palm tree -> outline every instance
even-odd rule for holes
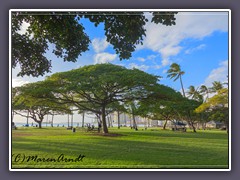
[[[208,90],[207,86],[203,85],[201,85],[199,92],[203,95],[207,95],[206,101],[209,97],[209,88]]]
[[[211,92],[217,92],[218,90],[223,89],[223,84],[219,81],[215,81],[211,84],[214,85],[210,88]]]
[[[167,77],[171,79],[175,78],[174,79],[173,81],[177,81],[175,80],[180,79],[181,86],[184,98],[185,96],[186,98],[185,94],[182,81],[182,75],[186,74],[185,73],[185,72],[181,70],[180,65],[176,63],[172,63],[174,64],[171,64],[170,69],[166,72],[168,73]]]
[[[197,95],[197,91],[194,86],[190,85],[192,86],[189,86],[189,91],[187,92],[188,96],[189,97],[193,99],[195,99]]]
[[[187,93],[189,98],[190,97],[192,99],[199,101],[203,102],[201,101],[203,101],[203,97],[198,90],[198,88],[195,89],[195,87],[191,85],[189,88],[189,91]]]

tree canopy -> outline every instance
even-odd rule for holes
[[[228,90],[227,88],[223,88],[223,89],[218,90],[218,93],[212,97],[208,99],[209,100],[199,106],[195,111],[199,113],[204,111],[218,108],[227,107],[228,107]]]
[[[220,86],[219,91],[218,89],[217,94],[210,98],[205,102],[195,109],[195,112],[199,113],[203,113],[203,112],[208,114],[210,120],[213,120],[222,122],[226,125],[227,133],[228,131],[229,121],[229,117],[228,98],[228,88],[222,88],[222,86]],[[219,84],[218,82],[217,84]]]
[[[12,12],[11,19],[12,27],[11,31],[12,43],[12,67],[14,68],[18,65],[20,66],[21,70],[18,75],[20,76],[29,75],[36,77],[44,75],[46,73],[51,71],[51,59],[47,59],[45,56],[50,44],[56,45],[52,52],[58,57],[62,57],[64,61],[69,61],[76,62],[77,58],[89,49],[90,40],[88,35],[84,31],[85,29],[80,22],[80,18],[87,18],[97,26],[103,22],[106,39],[112,45],[121,60],[130,58],[135,49],[137,44],[142,44],[146,32],[145,25],[148,20],[145,16],[143,12],[108,12]],[[158,24],[160,23],[168,26],[175,25],[175,16],[176,12],[153,12],[151,22]],[[19,34],[18,32],[22,26],[23,22],[30,24],[25,34]]]
[[[37,83],[32,83],[24,85],[25,86],[13,88],[12,107],[13,111],[17,114],[28,118],[28,117],[35,121],[37,124],[38,122],[38,127],[41,128],[41,125],[45,115],[51,114],[53,115],[57,113],[58,114],[71,113],[71,111],[68,105],[69,104],[58,104],[46,97],[50,97],[45,95],[49,94],[48,93],[45,88],[43,83],[41,82],[35,82]]]
[[[149,87],[153,86],[157,83],[158,77],[146,73],[140,70],[136,69],[128,69],[124,67],[111,64],[99,64],[95,65],[91,65],[65,72],[57,73],[49,77],[44,81],[45,85],[48,89],[55,97],[55,101],[59,103],[68,103],[72,104],[80,109],[83,109],[102,116],[103,133],[109,133],[106,125],[106,117],[107,109],[111,109],[115,106],[116,102],[125,102],[133,100],[138,100],[146,98],[153,92],[149,90]],[[53,99],[50,95],[50,99],[54,100]]]

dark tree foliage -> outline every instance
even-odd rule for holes
[[[84,27],[76,21],[73,15],[63,15],[59,14],[45,15],[38,15],[27,13],[19,13],[15,12],[17,13],[12,13],[12,66],[14,69],[18,63],[21,68],[20,76],[27,75],[37,76],[46,74],[44,72],[50,72],[51,68],[51,61],[45,57],[45,54],[48,49],[49,43],[55,44],[55,48],[53,52],[56,56],[64,59],[64,61],[71,61],[75,62],[80,54],[88,50],[88,45],[90,41],[88,36],[84,32]],[[20,29],[22,22],[24,21],[30,24],[30,25],[26,34],[21,35],[16,32]]]
[[[84,31],[84,26],[78,22],[82,18],[87,18],[97,26],[101,23],[103,23],[106,37],[108,42],[113,45],[113,47],[121,60],[130,58],[135,49],[137,44],[142,44],[146,29],[144,27],[147,21],[148,21],[143,12],[12,12],[11,20],[12,24],[11,34],[12,36],[12,67],[14,68],[18,65],[20,66],[21,70],[18,76],[31,75],[35,77],[42,76],[47,72],[51,72],[51,60],[46,58],[45,55],[50,44],[56,45],[52,52],[58,57],[62,58],[66,61],[76,62],[78,57],[82,55],[82,53],[89,49],[89,43],[91,42],[88,36]],[[152,22],[157,23],[161,23],[164,25],[175,25],[175,20],[174,15],[177,12],[154,12],[153,15]],[[23,22],[27,22],[31,25],[28,28],[27,33],[22,35],[18,33]]]
[[[24,86],[13,88],[12,99],[12,109],[14,113],[27,118],[31,118],[33,120],[37,123],[38,123],[38,127],[41,128],[42,126],[42,122],[45,116],[49,114],[53,115],[56,114],[66,114],[72,113],[68,104],[62,104],[56,103],[50,100],[48,100],[49,97],[53,97],[51,95],[48,87],[44,87],[44,84],[41,82],[35,82],[37,83],[32,83],[24,85]]]
[[[107,113],[117,109],[120,110],[120,102],[127,102],[135,100],[140,100],[148,97],[152,93],[149,86],[153,86],[156,85],[158,77],[151,75],[137,69],[130,70],[124,67],[111,64],[98,64],[96,65],[91,65],[65,72],[56,73],[49,77],[44,81],[45,92],[44,94],[42,90],[41,96],[45,96],[45,93],[49,98],[49,100],[60,104],[71,104],[76,107],[80,109],[94,113],[102,116],[102,125],[104,133],[108,133],[106,117]]]

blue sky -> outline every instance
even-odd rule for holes
[[[52,60],[52,73],[47,74],[45,75],[50,75],[56,72],[66,71],[80,67],[85,65],[108,62],[124,66],[128,68],[138,68],[148,73],[163,76],[163,79],[159,82],[173,88],[178,91],[181,89],[179,81],[174,82],[166,77],[167,76],[166,72],[171,64],[175,62],[179,64],[185,73],[183,77],[183,85],[186,90],[190,85],[197,86],[204,84],[210,86],[213,81],[219,81],[224,82],[227,80],[228,68],[228,12],[179,12],[176,16],[176,26],[169,26],[157,25],[150,22],[146,24],[146,35],[142,46],[137,46],[136,51],[132,54],[132,58],[120,61],[118,57],[110,44],[106,42],[104,34],[104,25],[100,24],[97,28],[90,22],[86,19],[82,19],[80,22],[85,27],[85,31],[88,35],[92,42],[89,47],[90,50],[84,53],[78,59],[77,63],[67,62],[62,62],[64,61],[49,52],[45,55]],[[12,70],[12,80],[13,86],[18,86],[28,82],[43,80],[46,76],[37,78],[29,77],[17,77],[16,75],[19,69],[17,68]],[[19,33],[23,33],[27,27],[26,22]],[[53,46],[51,44],[49,50],[50,52]],[[152,17],[148,14],[146,14],[148,18]]]
[[[100,24],[97,28],[90,22],[86,19],[82,19],[80,22],[85,26],[85,31],[89,36],[92,42],[90,46],[90,50],[84,53],[78,59],[77,63],[67,62],[63,62],[62,59],[56,57],[54,54],[50,53],[53,45],[50,45],[50,49],[46,56],[52,60],[52,73],[46,74],[49,75],[56,72],[70,70],[82,66],[92,64],[108,62],[115,64],[123,65],[128,68],[138,68],[152,74],[164,76],[161,83],[172,87],[177,90],[180,90],[180,84],[177,82],[173,83],[170,79],[166,79],[166,72],[172,62],[177,62],[186,73],[183,77],[184,87],[187,88],[191,85],[197,86],[204,84],[211,86],[211,82],[215,80],[220,81],[226,81],[228,54],[228,14],[224,12],[180,12],[176,16],[176,26],[166,26],[149,23],[146,26],[147,31],[143,46],[138,46],[136,51],[132,54],[132,58],[128,60],[122,60],[121,62],[110,44],[106,42],[104,34],[104,25]],[[26,82],[31,82],[44,79],[44,77],[34,78],[26,76],[22,78],[16,76],[18,68],[13,69],[13,86],[21,85]]]

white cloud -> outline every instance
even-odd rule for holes
[[[101,38],[103,39],[99,38],[96,38],[92,40],[92,45],[95,52],[98,53],[102,52],[107,48],[109,44],[106,40],[106,38]]]
[[[185,54],[191,54],[192,52],[204,49],[206,46],[205,44],[200,44],[199,46],[185,50]]]
[[[162,47],[159,51],[164,59],[167,59],[169,56],[176,55],[179,53],[182,47],[178,46],[167,45],[169,46]]]
[[[148,61],[149,60],[152,60],[156,58],[158,56],[156,55],[151,55],[147,56]]]
[[[138,46],[138,50],[139,49],[147,48],[159,53],[165,61],[171,56],[177,55],[183,47],[179,45],[184,39],[188,38],[201,39],[211,34],[215,31],[219,31],[226,32],[228,31],[228,16],[226,13],[218,12],[179,12],[176,16],[176,25],[172,26],[165,26],[161,24],[156,24],[149,22],[146,25],[146,36],[142,46]]]
[[[155,69],[159,69],[163,67],[160,65],[156,65],[152,67]]]
[[[137,60],[143,62],[145,61],[145,59],[141,57],[138,57]]]
[[[137,68],[135,69],[139,69],[145,71],[149,69],[149,66],[145,65],[138,65],[134,63],[130,63],[129,66],[130,69]]]
[[[25,81],[21,79],[15,78],[13,78],[12,81],[12,87],[18,87],[23,85],[29,83],[29,81]]]
[[[171,61],[167,59],[164,59],[160,62],[162,62],[162,65],[163,67],[171,64]]]
[[[26,33],[28,28],[30,25],[30,24],[24,21],[23,22],[21,26],[19,31],[17,31],[18,34],[22,34],[21,35]]]
[[[113,61],[117,58],[117,55],[116,54],[112,54],[104,52],[105,53],[99,53],[94,56],[94,63],[97,64],[101,63],[105,63]]]
[[[216,81],[225,82],[227,81],[228,69],[228,60],[226,60],[219,63],[219,67],[215,69],[212,70],[209,75],[205,80],[204,84],[209,87],[212,86],[212,82]]]

